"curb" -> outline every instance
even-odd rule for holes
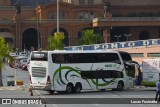
[[[5,90],[7,91],[8,90],[12,91],[17,90],[23,91],[27,89],[27,87],[23,86],[3,86],[5,87],[0,87],[0,91]]]

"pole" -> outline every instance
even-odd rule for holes
[[[127,34],[129,35],[125,34],[123,35],[127,37],[127,42],[129,38],[129,36],[133,35],[131,34]]]
[[[117,38],[117,42],[119,42],[119,37],[120,39],[121,35],[117,36],[118,35],[113,36]]]
[[[37,15],[37,33],[38,45],[38,50],[40,48],[40,44],[39,35],[39,21],[38,12]],[[38,0],[36,0],[37,11],[38,9],[38,3],[39,5]]]
[[[59,32],[59,0],[57,0],[57,32]]]
[[[118,48],[119,50],[119,43],[118,45],[119,39],[121,36],[122,35],[116,36],[118,35],[113,36],[117,38],[117,42]]]

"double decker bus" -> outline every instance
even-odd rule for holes
[[[122,88],[130,88],[134,86],[135,68],[135,64],[132,60],[130,54],[126,52],[109,50],[101,50],[79,51],[80,50],[74,51],[56,50],[54,51],[33,51],[30,56],[30,67],[29,71],[30,75],[30,86],[31,86],[33,90],[44,90],[48,91],[52,93],[55,91],[59,92],[59,93],[63,92],[70,93],[78,93],[82,90],[99,90],[104,91],[105,89],[122,90],[124,89]]]

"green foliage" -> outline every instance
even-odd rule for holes
[[[146,82],[142,81],[142,85],[144,86],[155,87],[156,86],[156,82]]]
[[[15,59],[9,55],[12,50],[10,45],[7,43],[5,41],[1,36],[0,38],[0,70],[2,68],[4,64],[3,57],[5,57],[5,59],[11,60]]]
[[[64,38],[64,34],[59,32],[57,33],[55,33],[54,36],[50,36],[48,39],[49,43],[50,43],[49,48],[49,50],[58,50],[56,49],[63,50],[64,48],[63,40]]]
[[[80,37],[77,41],[77,45],[85,45],[94,44],[98,43],[102,41],[102,37],[98,34],[94,34],[94,30],[92,29],[90,30],[83,30],[82,33],[81,39]]]

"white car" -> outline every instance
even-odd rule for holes
[[[21,59],[20,62],[20,67],[22,68],[23,65],[27,64],[27,59]]]
[[[19,56],[28,56],[28,53],[26,52],[21,52],[20,51]]]
[[[17,57],[18,56],[17,53],[15,53],[11,52],[13,53],[8,54],[13,57]]]

